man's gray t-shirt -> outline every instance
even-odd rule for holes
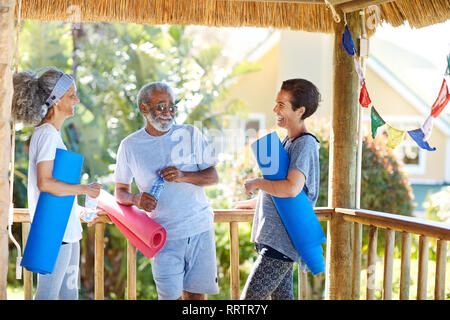
[[[199,129],[191,125],[174,125],[167,133],[161,136],[153,136],[147,133],[144,128],[133,133],[124,139],[119,146],[114,177],[116,183],[131,184],[134,179],[140,192],[149,192],[154,181],[157,177],[157,172],[170,166],[176,166],[179,170],[194,172],[203,170],[216,165],[216,160],[213,156],[212,148],[206,142]],[[168,240],[173,240],[190,237],[200,233],[213,229],[213,211],[207,200],[204,188],[190,183],[165,181],[165,187],[160,196],[155,210],[149,213],[150,217],[166,229]]]
[[[306,266],[294,246],[287,232],[275,206],[271,195],[263,191],[260,191],[256,205],[251,237],[251,241],[256,243],[268,245],[298,263],[302,271],[306,271]],[[319,152],[319,145],[314,136],[307,134],[299,137],[293,140],[288,139],[284,147],[290,160],[290,163],[288,171],[296,169],[302,172],[306,178],[304,190],[312,206],[314,207],[318,197],[320,177]]]

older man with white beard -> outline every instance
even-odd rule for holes
[[[167,239],[163,248],[151,259],[152,271],[156,285],[159,299],[205,299],[207,294],[217,294],[219,291],[217,283],[217,272],[213,218],[213,212],[207,201],[204,186],[218,183],[218,176],[215,166],[216,162],[200,132],[195,126],[174,124],[174,119],[177,108],[174,104],[175,99],[173,91],[166,83],[154,82],[146,85],[140,89],[137,99],[140,110],[146,121],[146,126],[126,137],[121,143],[118,150],[115,177],[116,186],[115,191],[117,202],[126,205],[134,205],[148,212],[150,217],[163,226],[167,232]],[[152,184],[159,175],[164,179],[165,187],[158,200],[149,194]],[[140,192],[136,194],[131,192],[131,185],[133,177]]]

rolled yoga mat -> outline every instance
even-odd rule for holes
[[[143,211],[133,206],[127,206],[118,204],[114,196],[103,190],[101,190],[98,200],[98,206],[106,212],[112,221],[124,235],[142,254],[148,258],[152,258],[163,246],[166,240],[166,230],[152,219]]]
[[[53,195],[45,192],[41,192],[38,201],[25,248],[21,266],[32,272],[43,274],[52,273],[57,259],[74,201],[76,195],[59,197]],[[60,181],[71,184],[77,184],[79,183],[84,157],[73,152],[57,148],[55,156],[53,170],[52,174],[54,178]]]
[[[274,203],[288,233],[296,249],[310,270],[314,275],[325,271],[323,252],[321,244],[326,241],[325,235],[308,198],[303,190],[295,197],[284,198],[272,196]],[[255,141],[251,146],[253,152],[258,163],[260,169],[264,178],[270,180],[281,180],[286,179],[290,162],[287,154],[276,132],[273,132]]]

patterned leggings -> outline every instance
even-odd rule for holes
[[[255,262],[245,285],[240,300],[265,300],[270,296],[272,300],[293,300],[293,262],[289,262],[265,256],[260,254]]]

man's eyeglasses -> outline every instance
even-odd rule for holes
[[[176,105],[172,105],[156,104],[149,102],[148,101],[147,105],[150,104],[154,105],[156,110],[159,112],[165,112],[167,109],[169,112],[170,113],[176,113],[178,108]]]

